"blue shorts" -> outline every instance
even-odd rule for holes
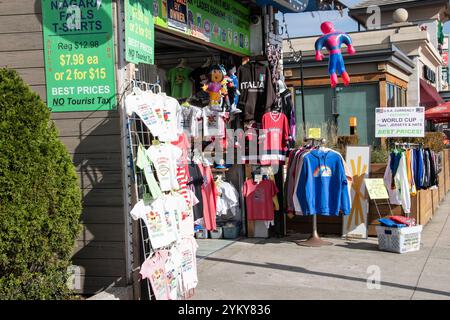
[[[342,54],[332,54],[331,56],[330,54],[329,68],[328,70],[330,75],[336,73],[337,73],[340,75],[342,75],[342,73],[346,72],[343,56]]]

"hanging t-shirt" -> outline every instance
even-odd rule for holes
[[[175,194],[170,196],[164,197],[164,201],[165,205],[164,205],[166,212],[174,216],[176,220],[176,227],[173,231],[175,235],[177,241],[180,240],[181,232],[181,228],[182,222],[184,218],[188,213],[188,207],[184,198],[180,195]]]
[[[181,296],[182,290],[181,266],[182,262],[181,255],[179,251],[176,246],[171,249],[164,252],[166,256],[165,266],[166,276],[168,295],[169,300],[178,300],[178,297]]]
[[[163,252],[157,252],[150,258],[146,259],[141,267],[140,274],[143,279],[149,279],[156,300],[169,300],[170,298],[169,289],[167,285],[166,268],[167,253]]]
[[[264,151],[261,157],[261,165],[280,164],[284,164],[286,158],[287,144],[289,136],[289,127],[287,117],[282,113],[276,114],[272,112],[264,113],[262,120],[262,129],[264,136]]]
[[[222,215],[222,216],[226,215],[230,213],[234,216],[240,214],[239,201],[239,195],[235,187],[230,183],[223,181],[222,180],[219,184],[216,180],[216,187],[218,191],[217,198],[217,215]]]
[[[199,168],[202,174],[203,178],[202,192],[203,206],[203,215],[205,226],[207,230],[216,230],[216,213],[217,205],[216,207],[217,196],[217,192],[213,177],[212,172],[210,167],[199,164]]]
[[[150,131],[153,136],[158,136],[165,130],[164,115],[163,108],[164,100],[162,96],[149,93],[145,92],[140,94],[131,94],[127,96],[125,102],[128,115],[131,116],[135,112],[144,123]]]
[[[170,91],[169,95],[177,99],[189,98],[192,94],[192,82],[189,77],[192,70],[190,68],[182,67],[177,67],[168,71],[167,76],[170,87]]]
[[[179,186],[178,192],[184,197],[187,204],[190,205],[190,197],[188,192],[189,170],[188,168],[190,144],[188,139],[185,133],[181,133],[177,141],[171,143],[176,146],[182,150],[182,155],[179,160],[177,164],[177,179]]]
[[[190,163],[189,166],[189,174],[190,178],[188,182],[188,186],[192,188],[195,195],[199,201],[198,204],[194,205],[193,209],[194,213],[194,220],[196,221],[203,218],[203,196],[202,187],[204,180],[202,173],[199,168],[199,165],[194,163]]]
[[[211,110],[208,106],[203,109],[203,132],[205,137],[216,137],[220,138],[224,137],[226,133],[225,131],[226,129],[224,117],[225,116],[223,112],[219,112]]]
[[[158,198],[149,205],[146,205],[143,200],[140,200],[133,208],[130,213],[134,220],[142,219],[146,225],[151,244],[153,249],[157,249],[168,245],[176,240],[176,233],[173,231],[176,230],[176,223],[174,215],[166,212],[162,198]]]
[[[180,119],[181,123],[180,125],[185,133],[191,137],[196,138],[200,136],[200,124],[203,116],[202,109],[194,106],[187,107],[181,107],[181,114]]]
[[[139,144],[138,148],[136,166],[144,171],[144,175],[152,198],[155,199],[162,195],[160,188],[154,176],[151,166],[151,161],[148,156],[142,144]]]
[[[159,140],[165,142],[170,142],[174,141],[178,139],[178,135],[181,131],[178,120],[180,116],[181,111],[181,107],[176,99],[169,97],[165,97],[163,109],[164,109],[164,129],[159,136]]]
[[[180,245],[179,249],[181,256],[182,273],[183,287],[183,291],[186,292],[197,287],[198,281],[197,273],[196,254],[198,245],[194,237],[188,237],[183,239]]]
[[[243,187],[243,194],[245,198],[246,202],[247,210],[247,214],[248,220],[253,221],[257,220],[262,221],[270,221],[274,220],[274,204],[272,199],[278,192],[276,184],[271,180],[264,180],[258,183],[251,179],[247,179]]]
[[[168,191],[175,190],[179,189],[179,185],[177,179],[177,161],[182,155],[181,149],[170,144],[163,144],[159,145],[154,145],[150,146],[147,152],[156,170],[158,179],[160,184],[161,191]]]

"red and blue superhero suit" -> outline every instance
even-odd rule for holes
[[[330,56],[328,72],[329,71],[331,85],[334,89],[338,83],[338,74],[342,76],[345,86],[350,85],[350,77],[346,71],[344,60],[341,49],[344,44],[347,45],[348,53],[352,55],[356,52],[352,45],[352,41],[349,35],[335,30],[333,23],[329,22],[325,22],[321,25],[321,29],[324,35],[317,40],[315,44],[316,56],[316,61],[322,61],[324,57],[321,51],[324,48],[328,49]]]

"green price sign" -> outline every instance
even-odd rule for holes
[[[155,0],[154,4],[153,13],[155,17],[155,24],[160,27],[168,29],[203,40],[204,42],[213,44],[242,54],[251,55],[250,44],[250,9],[246,7],[234,0]]]
[[[88,111],[116,109],[116,102],[115,66],[112,13],[112,5],[111,0],[95,1],[75,0],[71,1],[42,0],[43,26],[47,93],[47,103],[52,112]]]
[[[126,46],[126,61],[137,64],[139,63],[154,64],[154,25],[152,9],[153,5],[153,0],[125,0],[125,32],[126,38],[125,42]]]

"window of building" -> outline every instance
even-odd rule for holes
[[[403,107],[407,106],[407,93],[406,89],[402,88],[401,87],[394,84],[388,82],[386,88],[387,106],[390,107]]]

